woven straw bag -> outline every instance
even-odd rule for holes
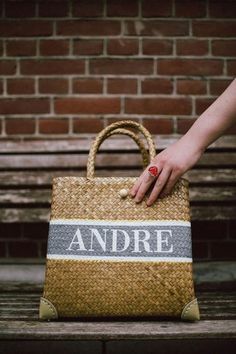
[[[145,206],[146,194],[141,202],[136,204],[128,192],[138,177],[94,177],[94,169],[96,154],[102,142],[112,134],[125,134],[131,137],[138,145],[143,157],[143,168],[147,167],[156,155],[155,145],[149,131],[139,123],[129,120],[122,120],[111,124],[102,130],[96,137],[89,152],[86,177],[53,177],[52,202],[47,250],[45,279],[43,295],[40,300],[39,319],[50,320],[64,317],[81,318],[148,316],[153,318],[174,317],[191,321],[200,319],[197,300],[195,296],[192,269],[192,248],[188,180],[180,178],[170,194],[162,198],[158,198],[150,207]],[[143,133],[148,145],[148,153],[143,141],[138,133]],[[131,130],[126,128],[137,130],[137,134]]]

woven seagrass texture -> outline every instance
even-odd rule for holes
[[[168,316],[180,316],[184,306],[195,298],[192,274],[192,262],[190,257],[189,262],[160,260],[154,261],[136,261],[95,259],[52,259],[48,257],[46,261],[46,276],[43,296],[54,304],[60,316],[78,317],[83,316],[143,316],[147,315]],[[94,177],[94,167],[96,154],[101,143],[108,137],[116,133],[126,134],[135,140],[142,152],[144,165],[148,163],[146,149],[139,136],[124,129],[128,127],[137,129],[145,136],[148,146],[150,163],[156,154],[155,146],[150,133],[141,125],[132,121],[118,121],[100,131],[91,147],[88,159],[86,177],[55,177],[53,181],[51,215],[50,220],[75,219],[89,220],[128,221],[149,220],[164,221],[190,221],[189,194],[189,183],[185,178],[180,178],[169,195],[158,199],[150,206],[146,207],[146,200],[150,193],[150,189],[139,204],[128,194],[125,198],[120,195],[121,188],[130,190],[138,177]]]
[[[137,177],[99,177],[92,179],[88,179],[85,177],[58,177],[53,179],[52,203],[51,212],[51,219],[78,219],[119,220],[177,220],[190,221],[188,189],[188,181],[184,179],[180,179],[176,184],[171,194],[164,198],[160,198],[152,205],[148,207],[146,205],[147,194],[141,202],[136,204],[133,198],[129,195],[125,198],[121,198],[119,191],[125,188],[129,190],[137,179]]]
[[[133,316],[138,315],[142,316],[146,315],[169,316],[180,316],[184,306],[190,301],[194,299],[194,294],[192,276],[192,263],[158,262],[133,262],[118,261],[114,262],[106,261],[88,261],[82,260],[78,261],[70,260],[55,260],[47,259],[47,274],[44,292],[44,296],[55,305],[60,316],[70,317],[83,316]]]

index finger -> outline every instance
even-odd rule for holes
[[[137,180],[132,187],[129,192],[132,197],[134,197],[136,194],[140,186],[141,185],[144,178],[144,175],[146,170],[144,170]]]

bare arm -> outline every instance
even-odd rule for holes
[[[170,193],[178,179],[198,161],[208,146],[219,137],[230,127],[236,123],[236,80],[235,78],[225,91],[213,102],[211,106],[202,113],[194,123],[185,135],[184,135],[176,142],[169,146],[155,157],[143,172],[130,190],[130,195],[134,197],[136,202],[140,202],[143,198],[149,188],[153,188],[147,201],[147,205],[152,205],[159,195],[166,195]],[[149,175],[147,168],[155,164],[158,168],[159,174],[157,178]]]

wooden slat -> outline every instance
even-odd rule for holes
[[[0,219],[2,223],[9,222],[45,222],[49,220],[50,214],[50,208],[41,208],[43,207],[36,208],[32,206],[28,208],[22,208],[19,206],[18,208],[16,207],[0,209]],[[235,206],[221,205],[217,206],[191,206],[190,212],[192,220],[230,220],[235,219],[236,210]]]
[[[236,208],[235,206],[221,205],[218,206],[212,205],[208,206],[191,206],[190,211],[191,219],[194,220],[212,220],[210,221],[219,220],[230,220],[235,219],[236,212]]]
[[[187,338],[187,335],[195,337],[202,337],[208,336],[205,326],[209,329],[210,338],[219,335],[220,326],[224,325],[222,320],[227,321],[227,331],[221,328],[221,338],[230,336],[233,339],[236,335],[236,327],[228,331],[231,324],[236,324],[236,293],[232,291],[230,292],[197,292],[201,316],[201,321],[191,324],[182,322],[178,320],[172,321],[162,321],[157,317],[142,317],[137,321],[133,318],[125,318],[129,322],[115,318],[102,317],[92,320],[84,317],[76,319],[63,321],[63,320],[47,322],[38,322],[39,300],[42,293],[42,288],[35,288],[34,284],[31,284],[32,290],[37,289],[36,293],[28,293],[29,287],[21,286],[21,293],[14,291],[20,290],[19,286],[15,288],[9,288],[9,284],[2,284],[3,291],[0,296],[0,339],[10,339],[10,336],[15,339],[19,339],[23,336],[28,339],[35,339],[40,337],[42,339],[57,339],[59,334],[63,335],[63,339],[69,339],[70,334],[75,339],[91,339],[103,333],[104,337],[99,337],[99,339],[107,339],[112,337],[117,339],[121,336],[123,337],[127,331],[128,336],[136,336],[141,339],[145,332],[149,337],[154,335],[156,339],[173,337],[174,338]],[[42,333],[43,327],[47,323],[50,329],[50,334]],[[108,320],[110,329],[104,330],[105,325]],[[161,328],[167,328],[166,337],[161,329]],[[145,330],[141,330],[141,324],[145,325]],[[117,326],[120,327],[117,333]],[[84,330],[81,329],[84,324]],[[70,326],[73,321],[74,325]]]
[[[16,281],[16,283],[4,283],[0,284],[2,290],[0,296],[0,340],[101,340],[136,340],[153,339],[157,340],[162,339],[208,339],[219,338],[223,339],[236,338],[236,291],[197,291],[196,295],[198,299],[201,317],[200,322],[187,323],[177,319],[171,320],[161,319],[158,317],[152,317],[126,318],[109,317],[89,318],[83,317],[75,319],[60,319],[56,321],[39,321],[39,301],[43,291],[42,284],[24,284]]]
[[[189,192],[190,196],[190,201],[196,202],[209,201],[211,202],[216,201],[223,201],[226,203],[230,201],[235,201],[236,203],[236,187],[231,186],[229,187],[217,187],[205,186],[203,187],[195,187],[191,188]]]
[[[87,164],[88,154],[74,154],[38,155],[28,155],[22,154],[18,155],[0,156],[0,166],[1,170],[6,169],[10,170],[13,169],[37,169],[42,168],[46,169],[51,168],[85,168]],[[113,167],[117,166],[124,167],[142,167],[141,155],[137,153],[119,153],[109,154],[99,153],[96,157],[95,167]],[[222,153],[205,153],[203,155],[195,166],[205,167],[213,166],[211,167],[218,166],[236,166],[236,155],[229,152],[224,152]]]
[[[0,219],[4,222],[17,221],[30,222],[49,221],[52,178],[58,176],[85,176],[88,153],[92,140],[81,138],[80,139],[43,141],[27,141],[23,142],[5,141],[0,141],[0,202],[4,208],[0,210]],[[183,176],[190,180],[191,217],[195,220],[235,219],[236,183],[236,136],[224,136],[210,146],[197,164]],[[96,162],[95,176],[101,177],[106,176],[139,176],[142,171],[141,157],[134,142],[125,136],[119,139],[114,137],[107,140],[102,144],[100,153],[97,155]],[[178,139],[178,136],[154,136],[157,147],[161,150]]]
[[[39,294],[37,297],[33,298],[27,294],[25,294],[24,298],[17,296],[5,296],[5,298],[0,300],[0,320],[18,320],[27,319],[31,321],[34,320],[38,320],[39,302]],[[228,293],[223,293],[221,299],[215,300],[205,301],[201,299],[201,293],[198,297],[200,311],[201,315],[201,320],[208,319],[216,320],[217,319],[223,319],[227,320],[232,319],[236,319],[236,295],[233,296],[232,299],[228,299]]]
[[[24,208],[26,209],[22,208],[18,207],[20,208],[8,208],[0,209],[0,219],[2,223],[7,222],[12,222],[10,223],[19,222],[45,222],[49,220],[50,214],[50,209],[48,208]]]
[[[52,184],[52,178],[55,177],[75,176],[80,177],[85,177],[86,173],[85,169],[81,171],[76,170],[72,170],[42,171],[43,170],[35,171],[18,171],[10,172],[0,171],[0,186],[9,186],[11,189],[11,186],[15,186],[19,187],[21,185],[28,186],[47,186]],[[220,169],[192,169],[182,176],[189,179],[190,183],[211,184],[209,183],[225,184],[229,183],[232,184],[236,184],[236,169]],[[110,170],[104,169],[100,169],[95,171],[95,176],[98,177],[106,176],[129,177],[138,177],[142,173],[141,169],[114,169]]]
[[[112,322],[100,321],[86,322],[82,321],[64,322],[38,322],[34,321],[31,325],[28,321],[21,321],[17,320],[7,321],[2,320],[0,323],[0,339],[29,339],[31,340],[36,339],[47,340],[45,339],[62,340],[97,340],[144,339],[175,339],[212,338],[236,338],[236,320],[227,320],[227,326],[224,320],[204,320],[199,323],[193,324],[185,323],[178,321],[174,322],[166,321],[156,321],[152,320],[146,321],[120,321]]]
[[[89,151],[91,144],[94,140],[95,136],[86,138],[82,137],[71,139],[66,139],[28,140],[23,141],[19,140],[0,140],[0,154],[9,153],[15,153],[19,154],[26,152],[32,153],[43,152],[57,153],[58,152],[83,151]],[[102,150],[112,150],[110,151],[137,149],[137,147],[133,140],[125,136],[119,137],[113,136],[103,142],[100,148]],[[208,150],[227,149],[235,150],[236,140],[235,135],[225,135],[218,139],[208,147]],[[159,149],[163,149],[175,142],[182,136],[180,135],[152,135],[155,145]]]
[[[236,184],[236,169],[230,168],[221,168],[213,169],[208,168],[204,169],[192,169],[187,172],[182,176],[190,180],[190,185],[193,184],[199,183],[200,184],[212,184],[210,183],[219,184]],[[0,179],[1,181],[1,176]]]
[[[36,204],[34,205],[48,204],[48,206],[51,202],[51,188],[49,189],[38,189],[34,190],[28,189],[14,189],[0,190],[0,205],[11,204]],[[190,202],[207,201],[211,202],[215,201],[217,202],[222,201],[226,202],[225,203],[234,201],[236,204],[236,187],[208,187],[195,187],[191,188],[190,193]]]

